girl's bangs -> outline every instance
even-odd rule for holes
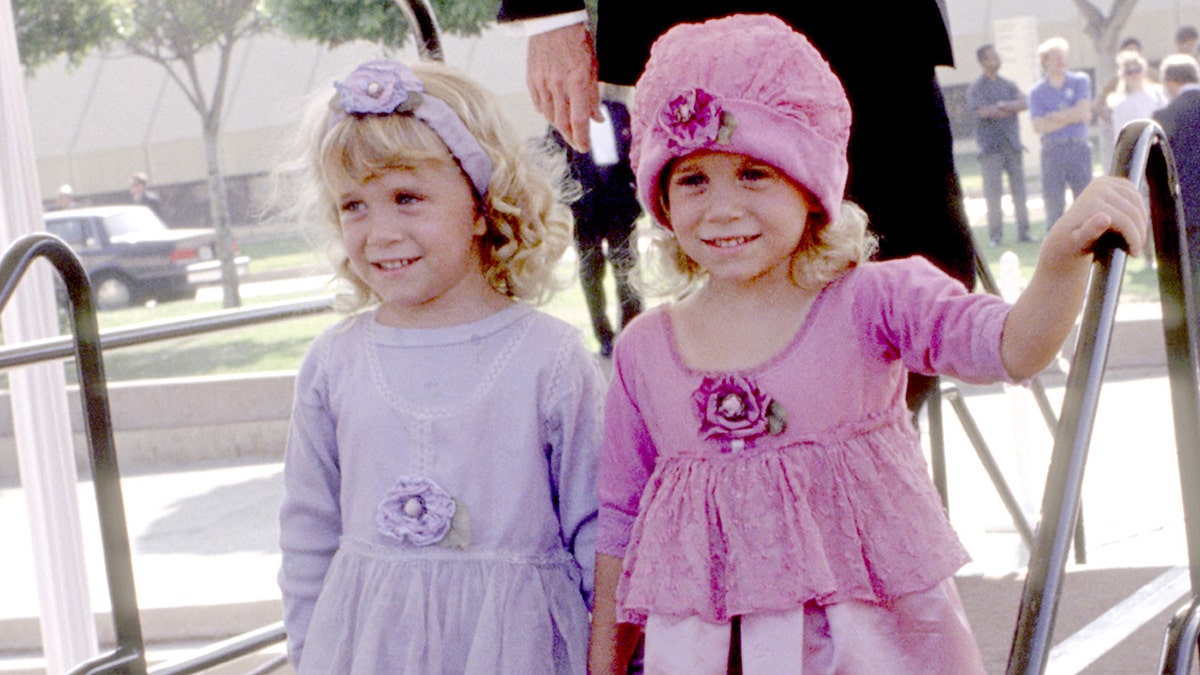
[[[322,167],[328,179],[344,177],[356,183],[382,171],[410,167],[419,162],[430,160],[453,161],[448,149],[435,132],[422,122],[411,116],[389,115],[351,118],[336,125],[327,138],[322,158]],[[330,180],[330,184],[342,181]]]

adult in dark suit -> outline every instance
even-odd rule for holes
[[[1162,127],[1168,138],[1177,166],[1184,209],[1186,231],[1193,257],[1200,252],[1200,66],[1195,58],[1187,54],[1175,54],[1165,58],[1161,65],[1162,80],[1170,99],[1170,104],[1154,113],[1154,118]],[[1199,261],[1193,260],[1194,271]]]
[[[632,235],[641,209],[637,200],[634,175],[630,162],[631,131],[629,109],[618,100],[603,100],[604,120],[593,124],[591,151],[579,151],[569,145],[556,129],[549,132],[552,142],[565,149],[572,178],[579,183],[581,194],[571,205],[575,221],[575,242],[580,261],[580,278],[593,328],[603,358],[611,356],[615,332],[609,319],[604,284],[606,261],[612,266],[620,311],[620,324],[622,328],[642,310],[641,300],[630,279],[635,260]]]
[[[948,33],[940,1],[871,4],[840,2],[677,0],[603,0],[598,15],[595,50],[586,24],[575,23],[532,36],[527,61],[529,90],[538,109],[578,147],[586,147],[586,121],[594,112],[599,97],[595,80],[632,86],[641,73],[654,40],[673,24],[703,20],[735,12],[776,14],[806,35],[828,60],[846,88],[854,116],[848,153],[850,170],[846,196],[864,208],[879,239],[879,258],[889,259],[921,254],[970,287],[974,285],[974,249],[952,156],[952,141],[943,98],[934,74],[935,65],[953,65]],[[583,0],[501,0],[500,20],[515,21],[583,11]],[[916,376],[909,386],[909,407],[917,408],[932,383]]]

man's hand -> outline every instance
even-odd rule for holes
[[[598,66],[592,36],[583,22],[532,36],[528,41],[527,58],[527,85],[536,109],[551,122],[576,149],[584,151],[589,149],[589,119],[602,120],[599,108]]]

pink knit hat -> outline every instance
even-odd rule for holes
[[[805,38],[776,17],[768,15],[735,15],[698,24],[682,24],[671,29],[654,43],[645,72],[638,81],[632,118],[632,162],[635,167],[639,199],[660,224],[669,227],[660,199],[660,174],[671,160],[701,149],[742,154],[770,163],[815,195],[827,215],[839,213],[848,170],[846,153],[851,121],[850,107],[842,85],[820,53]]]

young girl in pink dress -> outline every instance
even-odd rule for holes
[[[623,672],[638,633],[644,629],[647,673],[725,673],[733,635],[738,635],[742,673],[978,673],[983,664],[952,581],[967,556],[940,508],[905,401],[905,373],[945,374],[970,382],[1019,381],[1038,373],[1055,356],[1082,305],[1095,241],[1114,229],[1136,254],[1142,247],[1148,219],[1137,191],[1125,179],[1098,178],[1050,231],[1028,289],[1012,307],[992,295],[974,294],[921,258],[867,263],[872,246],[863,212],[843,201],[851,111],[840,82],[808,41],[774,16],[735,16],[675,28],[657,41],[637,90],[633,115],[633,158],[641,201],[669,234],[658,269],[670,272],[686,294],[632,322],[618,341],[606,410],[606,442],[600,470],[600,516],[591,660],[592,673]]]

